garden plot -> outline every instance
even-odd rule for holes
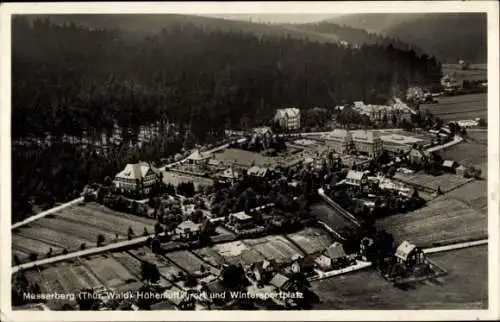
[[[72,268],[71,269],[76,276],[85,287],[91,289],[96,289],[104,287],[104,284],[96,278],[96,276],[86,267],[82,265],[74,265],[70,267]]]
[[[302,252],[294,247],[290,242],[279,236],[270,236],[272,237],[267,237],[250,240],[246,240],[245,243],[254,250],[261,254],[264,257],[269,260],[275,260],[280,263],[283,263],[289,261],[294,257],[302,255]]]
[[[307,228],[299,232],[287,235],[287,237],[304,251],[305,253],[310,254],[321,252],[331,245],[334,241],[326,232],[320,229],[314,228]]]
[[[177,267],[164,257],[153,254],[150,249],[146,248],[138,249],[128,251],[131,255],[139,260],[148,262],[156,265],[161,275],[166,282],[171,280],[179,274],[182,270]]]
[[[32,283],[37,283],[40,287],[42,292],[47,293],[51,291],[46,289],[46,285],[43,280],[41,275],[37,269],[32,269],[28,270],[23,272],[23,273],[27,281],[31,282]]]
[[[132,222],[144,224],[142,225],[145,226],[153,227],[155,223],[155,220],[148,218],[121,212],[118,212],[97,203],[93,202],[86,204],[83,208],[89,209],[97,212],[97,214],[103,213],[106,214],[117,217],[121,219],[125,219]]]
[[[126,252],[118,252],[120,253],[115,253],[111,254],[114,259],[116,260],[127,269],[130,273],[139,278],[141,278],[142,274],[141,262],[128,253]]]
[[[109,221],[104,217],[97,215],[90,210],[83,208],[81,208],[76,211],[69,209],[65,209],[58,213],[58,218],[67,222],[74,223],[80,225],[84,225],[89,227],[89,229],[98,229],[104,231],[108,233],[116,236],[116,234],[123,237],[127,236],[128,228],[122,231],[118,230],[116,225]]]
[[[27,238],[21,236],[13,235],[12,238],[12,245],[13,249],[18,250],[25,253],[34,253],[39,255],[43,254],[44,255],[49,251],[51,246],[43,243],[39,241]]]
[[[446,121],[469,119],[473,119],[477,117],[487,118],[487,93],[478,93],[476,94],[461,95],[445,97],[438,97],[438,104],[423,104],[419,107],[422,111],[427,109],[435,115]]]
[[[407,240],[422,247],[474,239],[479,239],[487,237],[487,214],[473,209],[463,201],[456,199],[451,199],[444,196],[431,202],[425,207],[413,212],[383,218],[377,221],[377,226],[386,230],[393,234],[394,238],[398,241]]]
[[[13,234],[26,237],[35,239],[40,241],[48,245],[52,245],[55,252],[58,247],[54,247],[54,245],[60,245],[59,248],[75,249],[79,248],[82,243],[89,243],[87,239],[77,237],[68,233],[55,231],[49,228],[38,226],[29,226],[35,224],[33,223],[27,226],[22,227],[13,232]]]
[[[53,268],[61,284],[67,293],[77,293],[89,286],[89,285],[75,274],[75,273],[72,269],[72,264],[65,262],[61,262],[54,266]]]
[[[104,255],[99,256],[92,257],[90,258],[82,259],[82,261],[96,276],[100,281],[103,281],[108,288],[114,289],[137,280],[129,273],[121,264],[112,258]]]
[[[225,262],[232,264],[239,264],[242,260],[242,255],[247,257],[251,256],[256,258],[254,259],[265,259],[262,255],[254,252],[256,251],[251,252],[251,249],[244,242],[240,241],[235,241],[233,242],[218,244],[213,247],[213,248],[220,256],[224,258]]]
[[[85,226],[67,222],[56,218],[44,218],[37,221],[33,225],[33,227],[43,227],[52,229],[58,232],[67,233],[77,237],[85,240],[91,244],[95,244],[98,236],[101,234],[103,235],[106,241],[112,240],[116,237],[112,234]]]
[[[175,252],[169,253],[165,255],[167,258],[180,267],[192,274],[200,270],[200,267],[203,266],[207,269],[210,269],[215,274],[218,270],[204,262],[193,254],[188,251],[177,251]]]
[[[197,249],[192,251],[206,262],[213,266],[218,267],[219,265],[226,264],[226,262],[225,258],[212,248],[206,247],[207,248]]]
[[[57,272],[55,267],[47,267],[45,268],[41,268],[40,274],[41,274],[43,286],[44,290],[45,290],[50,293],[54,292],[57,293],[62,294],[66,294],[66,291],[60,280],[60,276]]]

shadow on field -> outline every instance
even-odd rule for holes
[[[416,289],[416,285],[415,287],[414,283],[397,283],[399,284],[394,284],[394,287],[403,291],[407,291],[414,290]]]

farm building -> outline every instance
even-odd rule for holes
[[[301,119],[300,110],[297,108],[285,108],[283,109],[278,109],[275,115],[274,120],[281,127],[287,130],[296,130],[300,129]]]
[[[365,173],[360,171],[350,170],[349,170],[345,179],[345,183],[349,185],[360,187],[365,184],[367,183],[367,177]]]
[[[242,211],[237,213],[230,214],[229,219],[229,223],[238,230],[251,228],[254,224],[253,217],[249,215]]]
[[[455,170],[458,165],[455,161],[449,160],[445,160],[442,165],[442,167],[445,172],[454,173],[455,173]]]
[[[275,287],[277,290],[282,291],[288,291],[292,289],[293,285],[291,279],[280,273],[278,273],[270,280],[269,284]]]
[[[201,232],[201,224],[197,224],[190,220],[187,220],[179,224],[175,230],[176,235],[177,235],[182,239],[190,239],[198,237]]]
[[[410,266],[423,263],[425,259],[424,258],[424,254],[422,250],[415,245],[405,240],[397,248],[395,254],[396,259],[398,263]]]
[[[147,194],[156,183],[160,182],[162,176],[160,171],[151,165],[145,162],[139,162],[134,164],[127,164],[123,170],[116,175],[113,182],[116,188],[128,191],[139,191]]]

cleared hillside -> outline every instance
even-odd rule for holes
[[[482,13],[430,13],[426,14],[361,14],[342,16],[327,21],[356,28],[362,28],[368,31],[378,33],[386,37],[395,38],[423,49],[427,54],[436,56],[442,61],[448,63],[455,63],[462,59],[475,63],[483,63],[487,61],[487,38],[486,15]]]

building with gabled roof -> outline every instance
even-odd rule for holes
[[[190,220],[186,220],[179,224],[175,229],[175,234],[179,236],[182,239],[189,239],[197,237],[201,232],[201,230],[202,224],[197,224]]]
[[[133,164],[127,164],[123,170],[116,175],[113,182],[116,188],[121,189],[128,191],[140,191],[144,193],[149,193],[152,187],[161,180],[161,174],[160,170],[145,162],[140,161],[140,162]]]
[[[349,170],[345,179],[345,183],[349,185],[357,186],[359,187],[367,183],[367,176],[364,172],[352,170]]]
[[[408,265],[412,265],[422,263],[424,260],[424,253],[420,248],[406,240],[404,240],[397,248],[395,254],[394,254],[398,263]]]
[[[290,289],[292,285],[291,279],[284,275],[280,273],[276,273],[270,281],[269,284],[273,286],[278,290],[282,291],[286,291]]]
[[[281,127],[287,130],[296,130],[300,129],[300,121],[301,123],[300,110],[297,108],[285,108],[281,109],[278,109],[275,115],[274,120]]]

